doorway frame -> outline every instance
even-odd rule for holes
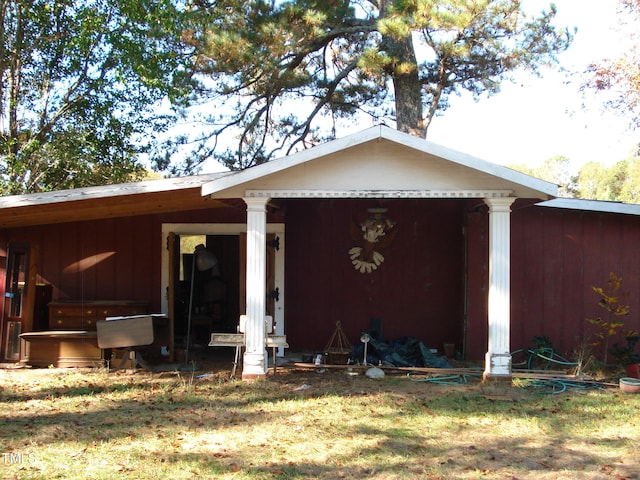
[[[168,314],[169,262],[168,237],[171,232],[177,235],[237,235],[246,234],[248,226],[244,223],[162,223],[161,236],[161,290],[160,294],[161,302],[161,310],[164,315]],[[275,335],[285,335],[284,317],[285,313],[285,223],[266,223],[266,234],[275,234],[279,239],[279,248],[275,250],[275,269],[274,288],[278,288],[279,298],[274,307]],[[278,352],[279,357],[284,354],[283,349],[279,347]],[[241,272],[241,277],[245,276]]]

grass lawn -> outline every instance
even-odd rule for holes
[[[0,478],[35,479],[184,479],[205,478],[228,479],[366,479],[563,479],[640,478],[640,395],[623,394],[616,388],[543,395],[524,381],[514,381],[514,386],[485,385],[472,378],[464,385],[438,384],[399,373],[375,381],[363,375],[349,376],[342,370],[324,371],[280,369],[277,375],[256,383],[228,380],[228,371],[146,373],[109,372],[99,369],[0,369],[0,391],[2,451]]]

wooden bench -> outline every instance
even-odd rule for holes
[[[63,331],[45,331],[24,333],[20,335],[21,339],[25,340],[27,345],[26,352],[23,362],[29,365],[40,367],[95,367],[104,365],[103,351],[98,347],[96,331],[65,330]]]

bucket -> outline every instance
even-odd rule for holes
[[[640,379],[624,377],[625,378],[620,378],[619,382],[620,390],[625,393],[640,393]]]

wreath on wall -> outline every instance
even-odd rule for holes
[[[351,248],[348,253],[354,268],[361,273],[371,273],[376,270],[384,261],[384,257],[381,252],[392,242],[395,237],[397,230],[396,224],[386,216],[387,208],[368,208],[369,216],[364,222],[360,223],[354,218],[350,227],[352,240],[359,244]]]

